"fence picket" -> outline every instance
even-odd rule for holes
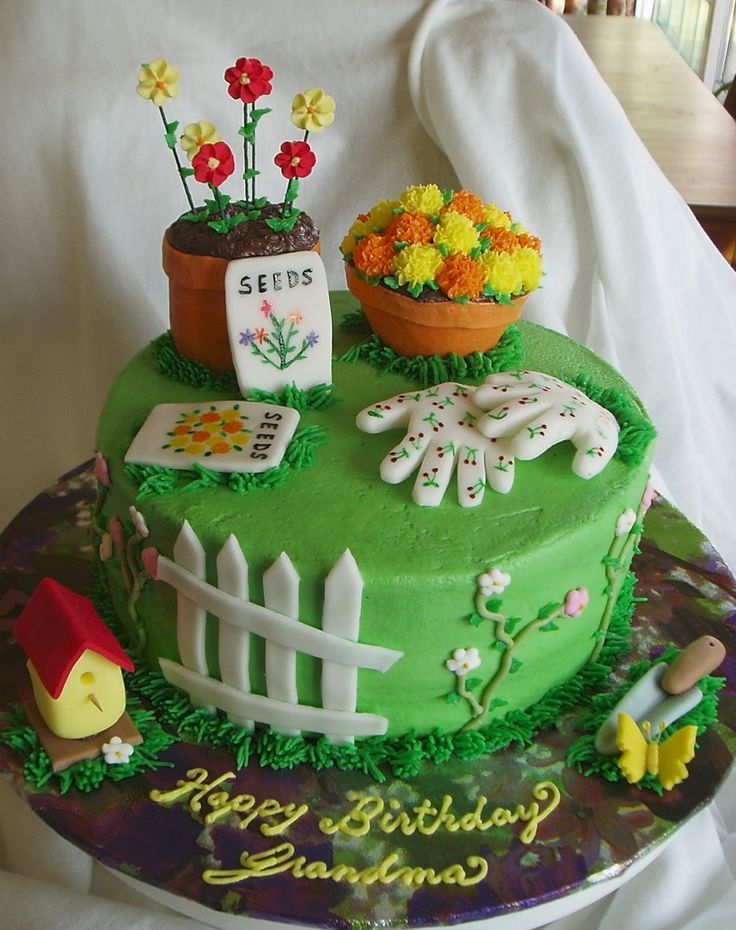
[[[363,583],[356,561],[350,550],[346,548],[326,578],[323,607],[322,629],[347,640],[358,641]],[[322,705],[328,709],[352,712],[356,711],[358,674],[357,668],[327,661],[323,661],[321,683]],[[326,733],[328,739],[334,743],[353,743],[354,737]]]
[[[183,665],[203,675],[208,674],[205,646],[206,611],[194,601],[190,599],[177,588],[177,645]],[[175,560],[199,579],[204,581],[206,577],[206,556],[205,551],[190,524],[185,520],[175,543],[173,551]],[[212,705],[200,702],[190,694],[192,704],[214,713],[215,709]]]
[[[288,555],[282,552],[278,558],[263,574],[264,605],[293,620],[298,626],[299,600],[299,577]],[[298,696],[296,682],[296,653],[294,649],[267,640],[265,650],[266,689],[269,697],[285,703],[298,704]],[[298,729],[279,728],[277,732],[287,736],[300,734]]]
[[[228,623],[224,618],[220,618],[218,652],[221,677],[223,682],[243,692],[251,692],[249,668],[251,636],[248,632]],[[244,601],[249,599],[249,583],[247,562],[235,536],[231,534],[219,552],[216,559],[218,583],[220,589]],[[228,713],[228,717],[232,722],[251,730],[254,726],[254,721]]]
[[[229,537],[216,557],[217,585],[207,583],[205,551],[189,523],[185,520],[174,546],[173,560],[159,554],[156,578],[174,588],[177,594],[177,641],[182,664],[162,658],[159,663],[166,679],[189,694],[192,705],[212,711],[220,707],[234,723],[252,729],[255,721],[268,724],[277,732],[288,736],[306,732],[324,733],[333,743],[351,743],[356,736],[379,736],[387,732],[388,722],[382,715],[357,712],[358,668],[385,672],[404,654],[396,650],[358,642],[363,584],[357,563],[348,549],[343,553],[325,579],[322,630],[299,620],[300,575],[285,552],[263,574],[264,607],[249,601],[249,567],[235,536]],[[297,651],[322,661],[322,706],[299,705],[296,674]],[[265,639],[266,696],[252,694],[250,687],[250,649],[253,635]],[[218,618],[218,653],[222,682],[210,677],[205,648],[207,614]],[[294,720],[298,728],[287,726]]]

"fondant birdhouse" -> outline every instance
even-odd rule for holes
[[[125,692],[121,669],[133,671],[133,664],[97,613],[88,599],[71,591],[50,578],[45,578],[38,585],[14,627],[14,635],[28,657],[28,668],[38,709],[50,731],[60,737],[74,739],[90,736],[112,726],[125,711]]]

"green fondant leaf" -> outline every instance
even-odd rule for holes
[[[398,280],[393,276],[387,276],[383,278],[383,282],[385,285],[393,290],[397,290],[400,286]]]
[[[506,643],[500,640],[493,641],[492,647],[501,653],[505,653],[509,647]]]
[[[551,621],[546,624],[540,627],[540,632],[546,632],[555,631],[559,629],[558,625]]]
[[[522,620],[522,618],[518,616],[507,618],[504,624],[504,631],[510,635]]]
[[[465,687],[468,692],[475,690],[478,687],[483,683],[482,679],[478,678],[471,678],[467,679],[466,678]]]
[[[470,614],[468,618],[468,622],[474,627],[480,627],[484,620],[476,611]]]
[[[461,699],[459,695],[455,692],[449,692],[445,697],[445,702],[450,705],[455,705],[460,703]]]
[[[550,617],[563,608],[563,604],[558,602],[550,602],[539,609],[537,616],[538,619],[544,619]]]
[[[188,167],[183,166],[178,170],[182,178],[186,178],[190,177],[194,175],[194,170]]]
[[[486,608],[489,612],[494,613],[500,613],[503,601],[502,597],[492,597],[486,601]]]
[[[513,674],[523,667],[522,661],[517,658],[514,658],[511,663],[509,669],[509,674]]]

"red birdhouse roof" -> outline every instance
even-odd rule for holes
[[[44,578],[36,588],[14,627],[14,635],[35,668],[43,685],[54,699],[58,698],[74,665],[86,650],[92,650],[127,671],[134,671],[134,665],[96,611],[90,600],[72,591],[50,578]]]

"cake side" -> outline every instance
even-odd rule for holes
[[[604,560],[616,546],[618,520],[624,512],[636,513],[647,481],[649,454],[635,467],[614,459],[601,474],[586,482],[571,473],[572,450],[564,442],[533,461],[517,463],[514,489],[508,494],[488,493],[478,508],[464,509],[448,496],[437,508],[416,507],[408,482],[388,487],[378,479],[379,464],[396,438],[366,436],[355,428],[355,416],[363,407],[410,388],[404,376],[380,372],[364,362],[339,361],[334,366],[337,402],[325,410],[303,411],[301,425],[323,427],[327,435],[313,466],[293,475],[279,487],[239,495],[226,487],[200,487],[136,499],[138,489],[122,464],[125,451],[153,403],[221,400],[224,395],[174,382],[155,371],[155,350],[149,347],[132,362],[115,384],[100,421],[98,446],[108,465],[111,482],[100,513],[101,523],[117,520],[124,533],[132,532],[129,507],[140,513],[148,534],[140,544],[172,558],[185,516],[205,551],[207,582],[217,584],[215,558],[232,533],[247,560],[250,601],[264,605],[263,576],[285,551],[299,578],[298,620],[315,630],[322,625],[326,578],[347,549],[353,556],[362,580],[358,641],[402,654],[385,672],[366,667],[357,673],[357,712],[385,718],[388,734],[470,731],[538,701],[549,689],[569,679],[596,652],[601,622],[613,607]],[[119,616],[145,630],[145,652],[153,668],[161,657],[178,663],[175,591],[165,583],[146,581],[132,605],[117,553],[104,567]],[[531,324],[520,324],[524,343],[524,364],[572,380],[584,372],[603,389],[621,391],[635,406],[639,403],[621,377],[584,348]],[[302,654],[292,658],[298,703],[316,708],[322,704],[322,659]],[[495,569],[509,579],[494,607],[505,619],[503,624],[477,616],[478,576]],[[249,687],[254,694],[266,695],[268,652],[262,637],[252,636],[249,651]],[[221,675],[216,622],[207,621],[205,659],[209,675]],[[463,682],[449,664],[457,650],[476,650],[480,663]],[[503,643],[533,621],[536,625],[514,648],[505,673]],[[332,295],[337,315],[352,305],[346,295]],[[584,610],[567,599],[574,591],[586,591]],[[338,332],[336,349],[342,356],[352,339]],[[624,573],[634,549],[630,545],[617,569]],[[473,700],[460,693],[475,678]],[[485,702],[481,694],[496,679]]]

